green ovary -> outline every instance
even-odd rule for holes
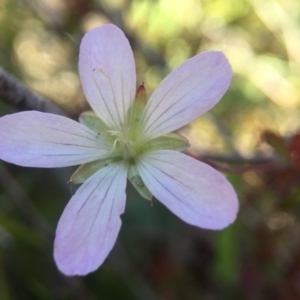
[[[124,139],[126,138],[121,138],[117,137],[114,142],[113,145],[112,149],[113,153],[112,155],[117,157],[119,156],[123,158],[125,160],[133,160],[138,156],[138,152],[136,148],[135,143],[130,140]]]

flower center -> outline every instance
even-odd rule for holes
[[[116,137],[113,144],[113,151],[117,156],[120,155],[122,156],[124,160],[131,160],[136,158],[138,153],[135,147],[135,143],[125,137],[123,133],[116,131],[107,131],[109,134]]]

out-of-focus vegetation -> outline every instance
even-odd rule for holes
[[[13,74],[34,91],[54,101],[74,118],[88,108],[81,89],[77,66],[79,44],[84,33],[97,25],[110,22],[122,27],[131,43],[135,56],[139,83],[144,81],[149,95],[169,72],[190,57],[202,51],[215,49],[224,51],[232,66],[234,75],[231,87],[221,102],[211,111],[181,131],[191,142],[190,154],[199,158],[215,158],[209,161],[227,173],[239,196],[241,207],[237,221],[227,229],[219,232],[198,229],[183,223],[155,200],[153,208],[129,187],[126,212],[123,216],[123,225],[117,244],[104,264],[98,271],[84,278],[66,278],[57,271],[52,256],[52,244],[54,231],[61,212],[74,191],[66,184],[74,168],[51,170],[23,168],[0,162],[0,300],[17,299],[197,299],[300,299],[300,139],[297,133],[300,126],[300,3],[296,0],[98,0],[0,0],[0,65]],[[0,116],[14,112],[14,108],[0,102]]]

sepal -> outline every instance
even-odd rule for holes
[[[135,165],[130,165],[129,167],[127,176],[129,180],[138,192],[142,197],[149,201],[153,201],[152,200],[153,195],[152,194],[144,183]]]
[[[104,122],[92,111],[85,111],[87,112],[83,112],[79,117],[79,122],[84,125],[86,126],[95,132],[99,134],[101,134],[102,131],[104,131],[108,130],[108,128]]]
[[[143,153],[151,151],[162,150],[167,150],[182,151],[186,149],[190,146],[189,141],[184,137],[174,133],[169,133],[171,134],[164,135],[154,139],[147,142],[140,148],[140,152]]]
[[[110,133],[111,131],[103,121],[92,111],[87,111],[82,113],[79,117],[79,122],[84,125],[86,126],[98,134],[108,145],[112,145],[115,139]]]
[[[144,110],[146,106],[147,100],[146,90],[143,82],[138,88],[136,94],[136,96],[135,100],[132,105],[128,111],[127,118],[127,122],[126,126],[128,129],[128,138],[131,140],[135,141],[137,137],[140,133],[140,127],[141,117]]]
[[[105,167],[106,167],[111,164],[116,162],[118,160],[115,158],[104,158],[106,159],[102,159],[84,164],[81,165],[73,174],[70,179],[70,182],[76,184],[81,184],[98,171]]]

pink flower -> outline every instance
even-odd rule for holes
[[[231,68],[223,53],[216,51],[203,52],[185,62],[164,79],[147,102],[143,85],[136,91],[136,78],[134,58],[128,41],[120,29],[113,25],[104,25],[88,32],[83,38],[80,49],[79,68],[83,89],[89,103],[95,113],[84,113],[78,123],[67,118],[51,114],[36,112],[23,112],[5,116],[0,119],[0,158],[8,162],[27,167],[60,167],[83,164],[74,174],[71,179],[74,183],[83,183],[64,210],[57,227],[54,249],[54,257],[59,269],[66,275],[84,275],[97,269],[103,262],[114,245],[121,226],[120,215],[124,212],[126,197],[125,192],[127,177],[143,197],[150,200],[153,195],[181,219],[192,225],[210,229],[223,229],[235,220],[238,207],[237,197],[232,187],[225,177],[209,166],[177,151],[185,148],[188,144],[185,139],[175,134],[169,134],[190,122],[204,113],[216,104],[228,88],[231,78]]]

